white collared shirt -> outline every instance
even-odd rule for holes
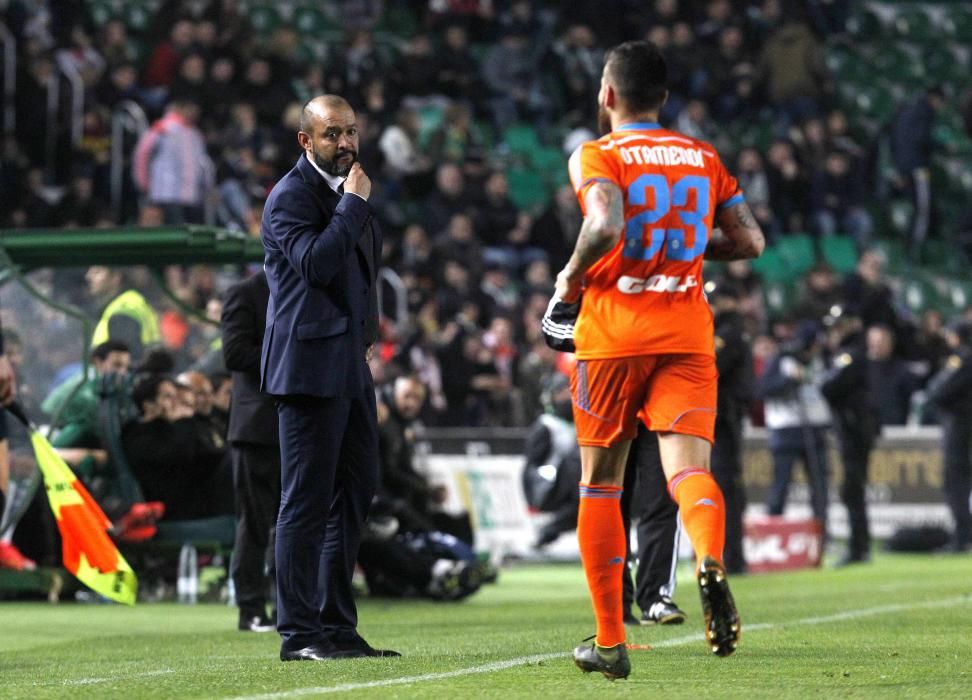
[[[305,151],[305,156],[314,169],[322,176],[327,184],[335,193],[339,193],[339,189],[344,183],[347,177],[343,177],[329,174],[317,165],[313,158],[308,157]],[[353,194],[367,201],[364,197],[356,193],[351,192],[348,194]]]

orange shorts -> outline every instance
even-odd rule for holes
[[[635,437],[639,417],[651,431],[689,434],[713,442],[716,411],[718,375],[714,356],[702,354],[666,354],[610,359],[578,360],[571,377],[574,417],[579,445],[608,447]]]

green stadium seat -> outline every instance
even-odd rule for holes
[[[945,304],[945,311],[953,313],[960,313],[972,305],[972,283],[966,282],[956,279],[951,279],[946,282],[945,287],[946,293],[943,295]]]
[[[895,236],[903,240],[907,237],[913,213],[913,206],[910,201],[901,199],[895,199],[888,204],[887,211],[888,223],[893,231]]]
[[[788,281],[764,281],[763,288],[763,294],[765,306],[771,317],[778,317],[786,313],[794,304],[796,297],[796,292],[794,286]]]
[[[899,293],[901,303],[910,311],[915,314],[920,314],[930,308],[940,308],[941,300],[933,284],[926,280],[916,276],[912,276],[905,280]]]
[[[530,156],[532,152],[542,147],[541,146],[537,132],[531,125],[519,124],[521,125],[513,125],[506,128],[503,135],[503,140],[512,153]]]
[[[544,179],[540,173],[529,169],[513,168],[507,172],[511,199],[518,208],[530,211],[538,211],[547,201],[548,195]]]
[[[534,169],[542,173],[549,178],[557,171],[561,171],[566,174],[567,166],[567,157],[557,148],[538,147],[529,153],[529,159],[531,164]]]
[[[908,7],[899,9],[893,23],[894,31],[900,38],[923,44],[935,41],[937,29],[928,13],[919,7]]]
[[[883,21],[875,12],[868,8],[864,7],[850,18],[847,25],[850,32],[861,40],[871,41],[882,36],[885,30]]]
[[[145,3],[125,3],[123,18],[128,29],[135,33],[144,33],[148,28],[153,16],[152,8]]]
[[[100,26],[106,23],[117,16],[117,12],[114,3],[109,0],[96,0],[88,4],[88,9],[90,17],[95,25]]]
[[[948,36],[952,39],[958,42],[972,42],[972,11],[959,5],[945,5],[946,13],[943,24],[943,28]]]
[[[792,275],[782,258],[776,246],[765,248],[761,256],[752,261],[752,267],[762,278],[764,283],[777,282],[784,282],[790,279]]]
[[[255,31],[261,35],[268,35],[277,29],[281,22],[281,18],[276,8],[270,5],[255,5],[249,9],[249,21]]]
[[[301,35],[320,35],[326,32],[333,32],[340,31],[338,27],[334,26],[323,12],[312,6],[304,6],[296,9],[293,16],[291,24]]]
[[[400,39],[406,39],[412,36],[420,30],[414,14],[404,7],[391,7],[386,9],[380,20],[375,27],[375,31],[393,34]]]
[[[906,254],[904,245],[901,239],[892,239],[886,238],[875,241],[871,244],[871,248],[875,249],[882,253],[885,259],[887,270],[892,273],[897,273],[907,267],[906,262]]]
[[[304,65],[314,63],[323,63],[327,56],[327,43],[318,36],[314,37],[306,37],[300,43],[297,48],[296,53],[298,61]]]
[[[824,260],[839,274],[845,274],[855,270],[858,258],[856,242],[848,236],[835,235],[823,237],[821,241],[822,252]]]
[[[781,260],[792,276],[802,276],[816,264],[817,256],[813,239],[809,234],[801,233],[792,233],[782,235],[777,242],[775,247],[779,254]]]

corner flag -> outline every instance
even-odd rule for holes
[[[62,555],[64,567],[95,592],[119,603],[135,605],[138,582],[134,573],[106,533],[111,523],[83,485],[51,445],[27,418],[21,406],[15,402],[5,408],[27,427],[38,464],[42,473],[50,506],[54,514],[62,539]]]

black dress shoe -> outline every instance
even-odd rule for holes
[[[362,638],[361,636],[348,640],[341,640],[331,639],[330,642],[333,646],[336,654],[340,658],[386,657],[398,657],[402,655],[399,652],[386,649],[375,649]]]
[[[265,616],[259,615],[241,615],[239,619],[238,629],[241,631],[262,632],[271,632],[276,629],[273,621]]]
[[[334,647],[328,642],[318,642],[296,650],[289,650],[281,647],[280,656],[281,661],[321,661],[344,657],[336,655]]]

